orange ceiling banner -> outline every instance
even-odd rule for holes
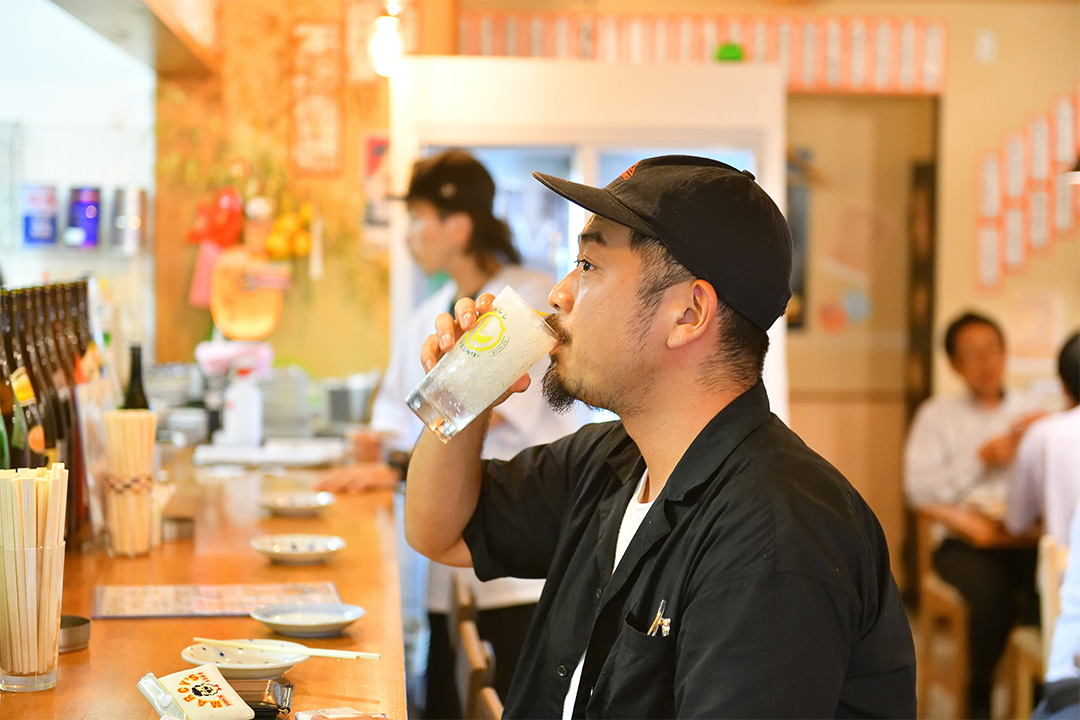
[[[719,16],[625,15],[610,14],[467,11],[463,13],[458,52],[465,55],[534,57],[579,59],[628,64],[659,62],[712,62],[718,47],[729,43],[740,46],[745,61],[778,63],[787,69],[790,91],[904,95],[933,95],[941,93],[945,83],[946,25],[937,18],[897,16]]]

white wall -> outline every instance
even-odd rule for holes
[[[156,73],[47,0],[0,1],[0,123],[20,123],[22,137],[16,176],[23,182],[57,187],[59,234],[65,225],[70,188],[89,186],[102,190],[102,243],[108,240],[107,226],[112,217],[113,191],[122,186],[136,186],[147,190],[152,205],[155,146],[154,138]],[[148,249],[129,257],[117,248],[22,248],[21,212],[16,209],[19,225],[0,227],[0,268],[6,284],[21,285],[90,272],[102,283],[106,328],[120,348],[129,340],[138,340],[153,348],[152,257]]]

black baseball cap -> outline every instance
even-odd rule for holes
[[[725,303],[766,331],[784,311],[791,295],[792,243],[789,227],[780,210],[750,172],[707,158],[679,155],[642,159],[602,189],[535,172],[533,176],[553,191],[590,212],[660,240],[674,257],[695,276],[710,283]]]
[[[495,184],[491,176],[483,165],[463,149],[451,149],[420,160],[414,164],[408,191],[404,197],[405,201],[422,200],[430,202],[440,210],[448,212],[465,212],[478,217],[491,216],[495,192]]]

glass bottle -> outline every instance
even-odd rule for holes
[[[24,325],[24,316],[18,301],[18,291],[11,291],[5,296],[7,313],[11,319],[11,344],[8,358],[10,365],[10,379],[14,396],[22,409],[25,420],[26,434],[26,443],[29,455],[26,466],[31,468],[45,466],[50,462],[47,453],[51,441],[51,447],[55,452],[55,434],[51,429],[51,423],[46,422],[45,403],[37,397],[30,373],[30,368]]]
[[[50,284],[44,288],[45,295],[46,325],[51,329],[61,362],[65,380],[70,390],[71,424],[68,447],[69,486],[67,501],[66,541],[74,547],[90,539],[91,528],[89,520],[88,489],[82,430],[80,423],[80,401],[76,376],[76,369],[78,353],[78,342],[67,320],[67,299],[63,284]]]
[[[55,342],[51,328],[47,325],[44,304],[45,295],[43,286],[39,285],[26,289],[28,315],[38,349],[40,361],[51,398],[54,403],[57,440],[57,461],[64,463],[67,468],[71,469],[71,439],[74,421],[70,386],[63,368],[60,352]]]
[[[75,282],[75,314],[77,319],[75,325],[79,339],[80,355],[77,372],[78,383],[89,382],[101,378],[103,365],[103,345],[99,344],[92,328],[89,310],[89,280],[84,278]]]
[[[61,461],[64,441],[62,411],[60,398],[53,382],[53,373],[47,352],[37,326],[31,287],[16,291],[17,311],[21,308],[27,353],[29,359],[28,368],[32,368],[31,377],[42,413],[42,418],[46,433],[46,454],[49,465]]]
[[[130,347],[130,372],[123,405],[123,409],[149,409],[149,404],[144,390],[141,345],[133,342]]]
[[[27,467],[35,467],[27,441],[27,432],[26,417],[22,407],[15,396],[12,381],[13,364],[9,361],[11,342],[13,335],[13,314],[10,304],[10,293],[6,290],[0,290],[0,363],[0,415],[2,415],[7,437],[9,466],[14,468]]]
[[[7,350],[12,332],[11,314],[8,308],[8,291],[0,288],[0,415],[3,432],[3,448],[0,448],[0,463],[6,468],[29,467],[30,460],[26,440],[25,418],[21,407],[15,397],[10,378],[11,373]]]

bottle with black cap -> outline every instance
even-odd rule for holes
[[[141,350],[141,344],[133,343],[130,347],[130,374],[124,400],[123,409],[131,410],[138,409],[148,409],[149,405],[143,385],[143,374]]]

